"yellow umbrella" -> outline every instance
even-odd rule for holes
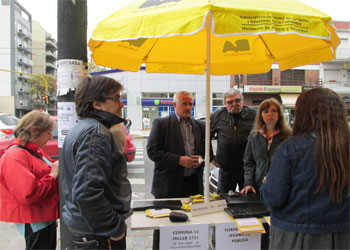
[[[332,60],[334,56],[334,51],[339,42],[330,17],[296,0],[163,0],[137,1],[100,22],[95,29],[89,44],[95,64],[131,71],[138,71],[142,63],[146,63],[147,72],[187,73],[192,74],[204,74],[206,66],[206,37],[205,22],[207,17],[212,18],[209,23],[213,29],[210,36],[211,75],[263,73],[270,70],[272,63],[277,62],[281,70],[309,64]]]
[[[207,114],[210,114],[210,75],[241,74],[263,73],[270,71],[272,63],[278,63],[281,71],[299,66],[332,60],[335,55],[335,50],[340,42],[329,16],[306,5],[296,0],[140,0],[116,12],[99,23],[93,32],[89,45],[94,60],[96,64],[129,71],[138,71],[144,62],[147,72],[198,74],[206,74]],[[209,115],[207,115],[206,127],[206,170],[205,197],[208,202],[209,186],[208,182],[209,174]]]

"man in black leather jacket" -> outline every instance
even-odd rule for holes
[[[127,177],[126,160],[124,156],[117,148],[118,147],[111,134],[109,128],[113,125],[123,122],[121,115],[123,105],[120,98],[121,84],[110,78],[99,76],[87,77],[77,88],[75,95],[76,110],[80,120],[69,132],[65,139],[60,160],[61,172],[60,176],[64,201],[61,218],[68,227],[76,248],[81,249],[126,249],[126,225],[125,220],[131,213],[130,205],[131,197],[131,187]]]
[[[224,94],[225,108],[217,110],[211,113],[211,138],[217,137],[217,150],[215,158],[212,162],[215,166],[220,167],[219,174],[218,193],[226,193],[230,190],[235,191],[238,183],[240,189],[244,189],[244,179],[243,158],[247,142],[247,139],[252,128],[256,114],[256,110],[254,109],[243,106],[243,97],[239,89],[231,89]]]

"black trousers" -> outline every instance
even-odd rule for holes
[[[40,230],[36,232],[33,232],[31,227],[30,224],[26,223],[25,226],[25,236],[26,250],[37,249],[56,249],[56,232],[57,230],[56,223],[53,223],[43,229]]]
[[[238,183],[239,189],[241,191],[244,187],[244,171],[235,171],[223,169],[222,166],[219,171],[218,189],[217,192],[220,193],[226,193],[230,190],[235,191]]]
[[[126,248],[126,237],[125,237],[118,241],[114,241],[105,236],[94,236],[96,235],[90,236],[86,236],[78,234],[73,233],[72,235],[72,239],[75,246],[75,249],[121,249],[125,250]]]

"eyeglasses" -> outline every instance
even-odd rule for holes
[[[225,102],[230,105],[231,105],[235,102],[236,103],[240,103],[242,100],[240,98],[236,98],[238,99],[227,101]]]
[[[104,99],[110,99],[115,101],[120,102],[121,100],[119,95],[117,95],[113,97],[107,97]]]

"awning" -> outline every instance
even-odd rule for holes
[[[297,99],[299,95],[300,94],[280,94],[280,96],[282,100],[282,104],[287,107],[295,107],[295,104]]]

